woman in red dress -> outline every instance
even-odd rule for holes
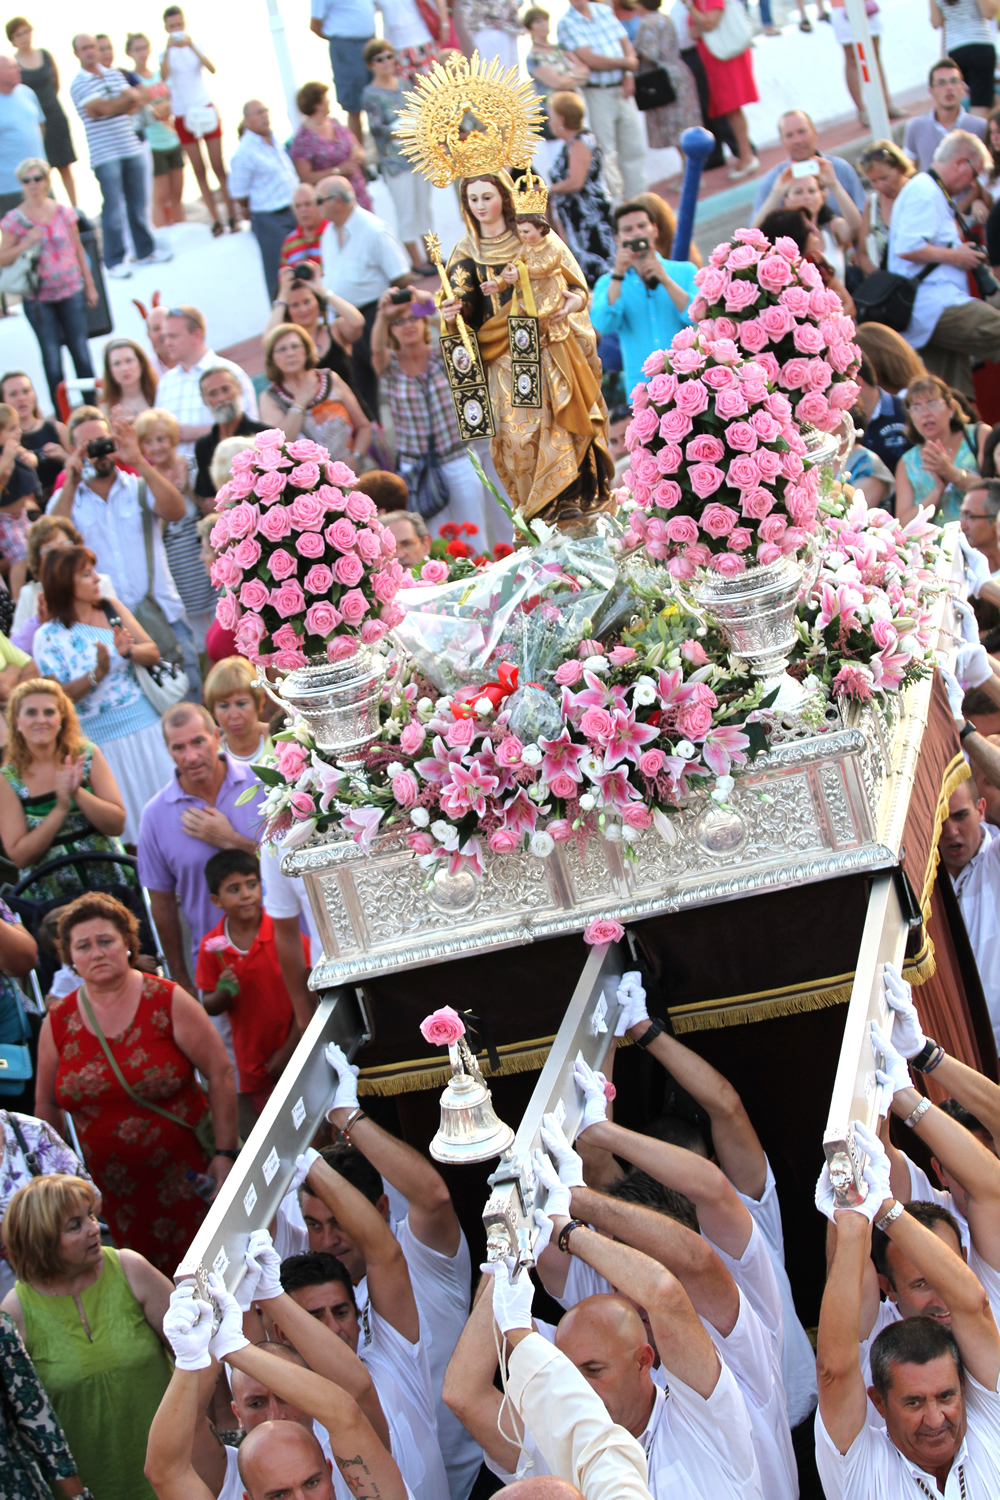
[[[38,1050],[36,1112],[61,1133],[64,1109],[72,1114],[87,1167],[103,1198],[103,1210],[116,1244],[136,1250],[163,1271],[171,1274],[207,1210],[186,1176],[189,1169],[223,1182],[238,1151],[234,1071],[219,1037],[201,1006],[176,984],[135,970],[131,962],[138,953],[138,924],[133,914],[113,897],[97,892],[81,896],[67,907],[59,923],[59,952],[81,977],[80,988],[52,1005],[42,1026]],[[209,1161],[194,1130],[211,1107],[218,1153]],[[121,1084],[100,1043],[98,1027],[123,1077],[138,1101]],[[195,1080],[195,1068],[208,1080],[208,1101]],[[164,1110],[177,1121],[173,1123],[151,1106]]]
[[[752,65],[752,52],[750,46],[736,56],[723,60],[714,55],[703,40],[704,35],[718,27],[723,18],[727,0],[685,0],[689,13],[689,30],[697,40],[697,49],[705,70],[709,88],[709,114],[711,118],[726,117],[733,131],[739,151],[737,162],[729,174],[730,180],[737,181],[748,177],[758,170],[760,164],[750,143],[747,123],[742,106],[758,100]]]

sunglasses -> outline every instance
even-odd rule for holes
[[[385,53],[381,53],[372,57],[371,61],[374,63],[386,62],[395,60],[395,55],[392,51]]]
[[[34,183],[44,183],[49,179],[43,174],[34,174],[25,176],[20,179],[23,184]]]

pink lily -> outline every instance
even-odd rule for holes
[[[863,594],[843,583],[835,589],[829,584],[824,582],[821,592],[821,609],[816,623],[820,629],[825,628],[835,618],[840,615],[843,628],[852,629],[856,623],[853,611],[863,604]]]
[[[659,732],[656,727],[637,723],[634,710],[626,712],[617,709],[614,714],[615,727],[605,751],[605,766],[610,769],[623,760],[628,760],[637,766],[642,752],[642,747],[658,737]]]
[[[609,705],[613,708],[625,708],[625,688],[618,684],[610,686],[605,685],[597,674],[588,671],[583,674],[588,688],[570,696],[573,705],[572,716],[575,720],[588,707],[604,707]]]
[[[611,806],[621,813],[631,800],[628,773],[624,767],[620,766],[616,769],[608,770],[596,776],[593,781],[600,793],[604,806]]]
[[[434,852],[448,858],[449,864],[449,873],[455,875],[459,873],[467,866],[477,878],[482,879],[484,875],[484,871],[481,858],[481,846],[477,837],[471,837],[462,845],[461,850],[449,852],[442,849]]]
[[[452,766],[462,761],[465,751],[463,747],[448,748],[441,737],[436,735],[433,741],[433,756],[425,758],[414,763],[414,767],[423,779],[435,783],[442,783],[449,777]]]
[[[345,780],[345,773],[323,761],[313,751],[312,758],[313,781],[320,792],[320,810],[323,814],[327,813],[333,800],[343,788]]]
[[[715,774],[721,776],[729,773],[731,765],[744,765],[747,758],[743,752],[750,742],[749,737],[731,726],[714,726],[705,738],[702,751],[705,762]]]
[[[485,773],[482,768],[474,764],[467,769],[456,763],[451,769],[451,778],[442,784],[440,794],[440,807],[447,817],[460,820],[469,809],[481,817],[486,812],[486,796],[496,789],[498,779]]]
[[[658,673],[658,687],[662,708],[668,710],[673,707],[677,707],[689,700],[693,694],[696,684],[692,683],[684,684],[682,669],[674,669],[668,672],[661,669]]]
[[[341,827],[352,833],[355,841],[366,853],[370,847],[373,837],[384,814],[385,809],[379,809],[369,806],[352,809],[341,821]]]
[[[582,774],[578,766],[578,761],[585,752],[585,747],[572,742],[568,728],[564,728],[558,738],[551,740],[541,738],[537,741],[544,754],[542,765],[542,774],[546,780],[550,780],[558,774],[567,774],[578,782],[582,780]]]
[[[891,653],[886,649],[871,658],[870,665],[875,677],[875,686],[888,691],[898,690],[906,669],[912,659],[909,653]]]
[[[483,773],[496,778],[495,795],[502,795],[510,790],[516,783],[516,773],[518,768],[503,765],[498,761],[492,740],[484,739],[482,745],[470,763],[471,766],[478,766]]]
[[[513,798],[508,801],[505,807],[503,828],[519,835],[534,832],[538,816],[538,808],[527,796],[523,790],[519,790]]]

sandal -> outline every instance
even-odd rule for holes
[[[231,233],[235,233],[239,231],[241,227],[241,222],[235,218],[229,218],[229,228]]]
[[[811,22],[804,18],[799,24],[799,31],[806,33],[811,33],[813,29]]]
[[[213,238],[220,237],[224,232],[223,225],[217,220],[212,223],[211,233]]]

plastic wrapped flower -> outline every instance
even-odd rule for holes
[[[455,1044],[465,1035],[466,1027],[458,1013],[451,1006],[444,1006],[433,1012],[420,1023],[420,1031],[426,1043],[436,1046],[450,1046]]]

